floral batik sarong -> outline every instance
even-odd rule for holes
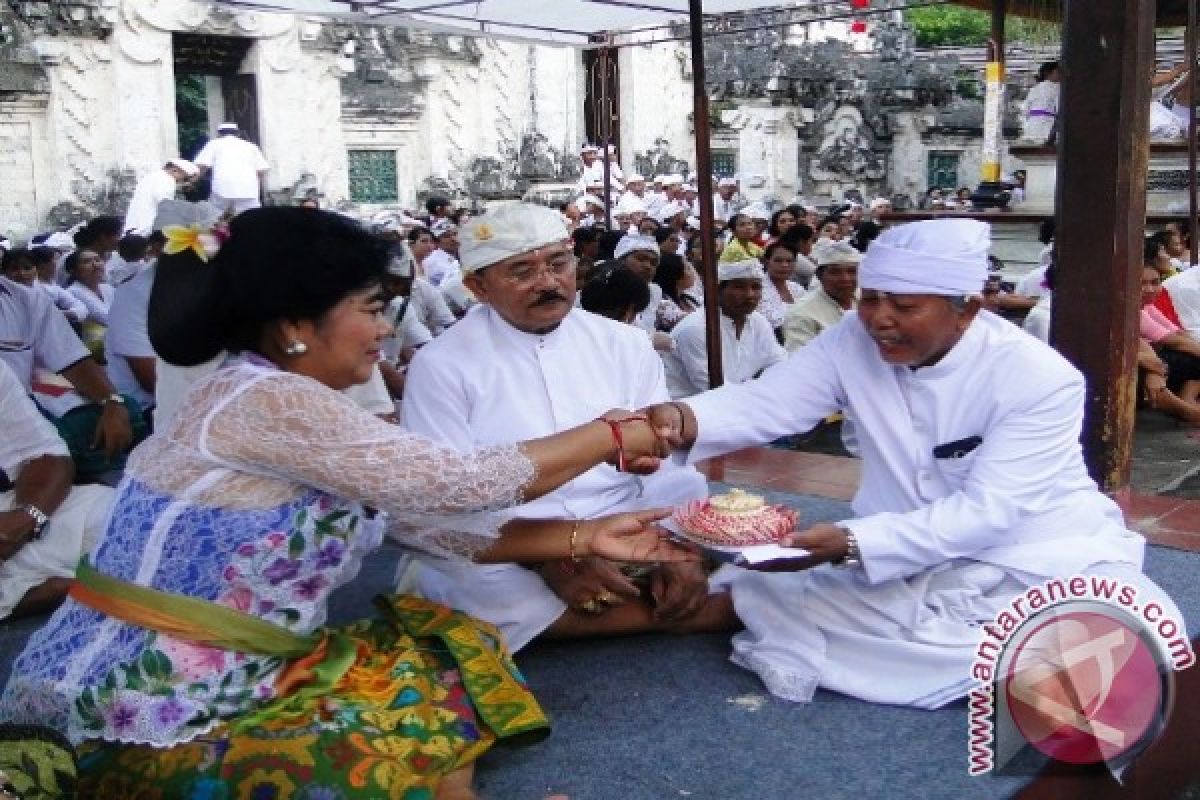
[[[499,739],[522,742],[539,740],[549,734],[548,722],[504,648],[498,632],[488,624],[430,602],[406,596],[379,598],[384,617],[336,629],[357,646],[357,657],[330,692],[313,696],[300,693],[241,719],[235,719],[190,742],[168,748],[91,742],[81,747],[80,768],[81,796],[100,800],[242,800],[333,800],[337,798],[433,799],[440,777],[476,759]]]

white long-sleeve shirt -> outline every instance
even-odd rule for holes
[[[1162,286],[1168,294],[1179,318],[1181,326],[1194,336],[1200,336],[1200,269],[1192,268],[1167,279]]]
[[[460,271],[460,265],[457,258],[445,250],[438,248],[429,254],[421,264],[426,278],[433,286],[438,287],[453,273]]]
[[[147,236],[153,231],[153,225],[160,203],[175,196],[177,184],[173,176],[162,167],[144,176],[138,181],[128,206],[124,223],[124,232]]]
[[[507,323],[486,304],[475,307],[451,329],[421,349],[410,366],[402,408],[402,425],[465,452],[486,444],[519,441],[548,435],[592,420],[614,408],[636,409],[667,399],[662,363],[642,332],[635,328],[574,308],[557,329],[545,335],[523,333]],[[510,511],[515,516],[534,518],[587,518],[639,496],[643,480],[602,464],[543,497]]]
[[[699,436],[687,459],[703,459],[813,428],[824,417],[844,407],[854,419],[863,461],[862,483],[852,503],[856,518],[841,523],[855,533],[870,583],[911,576],[955,559],[969,559],[1036,576],[1071,576],[1101,562],[1117,562],[1141,567],[1144,538],[1126,529],[1118,506],[1098,490],[1086,471],[1079,442],[1083,416],[1084,381],[1080,373],[1054,350],[990,312],[980,312],[955,347],[935,365],[914,370],[885,363],[855,312],[849,312],[841,322],[754,381],[713,391],[686,401],[697,416]],[[971,436],[981,440],[970,450]]]
[[[104,283],[98,284],[98,291],[94,291],[80,283],[74,282],[66,289],[86,306],[87,311],[86,320],[104,326],[108,326],[108,317],[113,297],[113,287]]]
[[[736,333],[733,320],[723,314],[720,315],[723,375],[725,383],[734,384],[750,380],[763,370],[785,359],[787,354],[776,338],[771,325],[761,313],[753,312],[748,316],[740,337]],[[668,387],[672,398],[687,397],[709,389],[709,379],[705,315],[693,312],[677,324],[671,333],[675,346],[672,352],[664,354]]]
[[[66,289],[56,284],[37,281],[34,286],[46,293],[50,298],[53,305],[59,309],[73,322],[81,322],[87,317],[88,313],[86,305]]]
[[[549,435],[595,419],[612,408],[634,409],[668,399],[660,360],[640,330],[575,308],[553,332],[543,335],[523,333],[510,325],[487,305],[478,305],[448,331],[420,350],[410,366],[402,407],[402,426],[466,453],[489,442],[506,443]],[[453,562],[421,560],[408,570],[406,586],[437,602],[465,611],[499,626],[510,648],[519,649],[558,619],[567,607],[536,573],[515,564],[468,565]],[[500,513],[522,518],[584,519],[647,507],[668,507],[706,496],[706,481],[696,470],[670,463],[651,476],[637,477],[600,464],[542,498]]]

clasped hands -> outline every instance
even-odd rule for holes
[[[669,402],[650,406],[635,414],[622,413],[629,417],[645,417],[640,426],[652,428],[654,442],[645,442],[655,449],[636,459],[627,458],[627,471],[648,474],[657,469],[662,459],[672,451],[691,447],[697,438],[697,421],[686,403]],[[780,542],[781,546],[806,550],[809,554],[803,558],[765,562],[751,568],[763,571],[791,571],[807,569],[820,564],[837,561],[845,557],[849,547],[845,529],[830,523],[818,523],[803,530],[794,532]]]
[[[669,456],[672,451],[689,447],[694,440],[695,421],[687,407],[679,403],[662,403],[634,412],[617,409],[605,413],[599,419],[610,424],[617,423],[622,438],[621,451],[610,463],[623,463],[624,471],[641,475],[651,474],[659,468],[663,459]],[[687,436],[685,431],[691,431],[691,437]]]

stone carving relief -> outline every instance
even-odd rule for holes
[[[136,185],[136,176],[132,170],[109,169],[100,181],[74,181],[70,191],[75,199],[58,203],[47,212],[43,228],[49,230],[64,230],[98,215],[123,215]]]
[[[544,134],[536,131],[523,135],[518,154],[518,175],[526,180],[544,182],[575,182],[582,172],[579,160],[552,145]]]
[[[112,32],[119,0],[11,0],[7,5],[16,18],[29,27],[36,35],[43,36],[83,37],[97,39],[107,38]]]
[[[649,179],[656,175],[661,175],[675,173],[683,175],[686,180],[689,175],[690,169],[688,161],[672,154],[670,143],[666,138],[655,138],[654,147],[641,153],[635,154],[634,159],[635,166],[638,172]]]
[[[880,155],[876,152],[860,111],[852,106],[842,106],[834,112],[831,119],[823,125],[815,157],[810,165],[812,177],[819,181],[832,181],[843,180],[851,183],[862,184],[881,180],[886,173],[886,167]]]
[[[139,21],[165,32],[178,31],[258,38],[271,38],[283,35],[293,29],[296,17],[288,14],[272,14],[243,11],[233,12],[212,2],[200,0],[124,0],[124,9],[130,16],[130,26],[137,30]]]

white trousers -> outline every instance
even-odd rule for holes
[[[982,634],[981,624],[990,623],[1019,593],[1048,579],[978,562],[960,560],[910,577],[871,585],[861,570],[840,570],[826,565],[798,573],[758,573],[740,569],[726,570],[713,577],[731,589],[736,612],[746,629],[733,637],[731,661],[758,674],[771,694],[795,702],[810,702],[818,686],[872,702],[933,709],[963,697],[975,683],[970,673]],[[1084,571],[1088,574],[1107,576],[1138,587],[1138,597],[1155,598],[1182,627],[1183,618],[1175,604],[1132,564],[1102,563]]]
[[[106,485],[74,486],[62,504],[51,517],[41,537],[26,544],[9,559],[0,563],[0,619],[7,618],[26,592],[53,577],[73,577],[81,557],[90,552],[101,538],[113,500],[114,490]],[[12,510],[14,503],[14,491],[0,493],[0,511]]]
[[[258,197],[248,198],[227,198],[214,193],[210,193],[209,202],[223,212],[230,211],[235,215],[251,209],[259,208],[261,204]]]

